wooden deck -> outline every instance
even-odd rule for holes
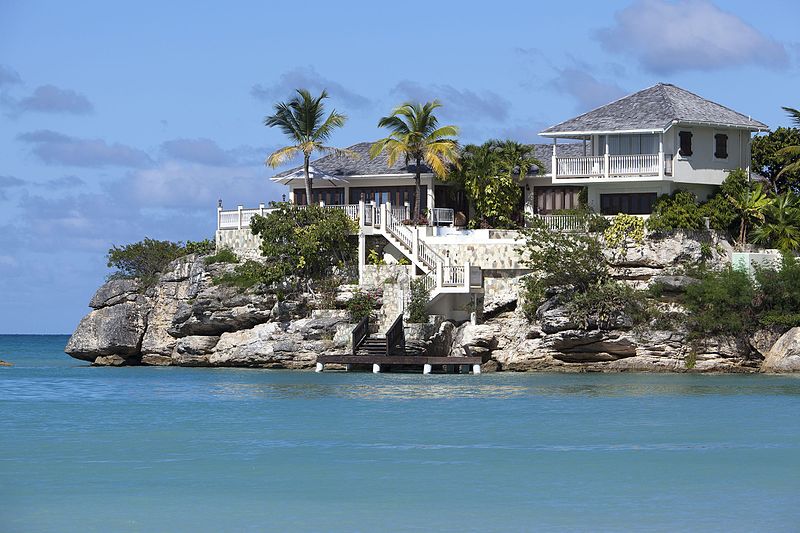
[[[471,367],[473,373],[480,374],[481,357],[472,356],[468,357],[417,356],[401,355],[321,355],[317,357],[316,368],[317,373],[323,371],[326,364],[338,364],[351,365],[355,364],[366,365],[372,365],[373,374],[380,372],[383,365],[421,366],[424,374],[431,373],[433,365],[467,365]]]

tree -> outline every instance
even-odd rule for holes
[[[279,127],[293,144],[279,149],[271,154],[266,160],[266,164],[274,168],[290,160],[299,154],[303,154],[303,167],[305,182],[306,197],[308,205],[313,204],[312,189],[312,179],[309,173],[309,164],[312,153],[316,151],[327,153],[341,153],[345,155],[352,155],[349,151],[330,147],[325,144],[335,129],[343,126],[347,117],[334,109],[325,119],[325,108],[323,100],[329,97],[325,89],[318,97],[312,97],[308,90],[298,88],[297,95],[288,102],[280,102],[274,105],[275,113],[264,118],[264,124],[269,127]]]
[[[753,242],[774,246],[784,251],[789,252],[800,248],[800,203],[795,195],[787,191],[775,197],[765,209],[765,222],[752,231]]]
[[[728,196],[740,218],[740,224],[738,242],[739,246],[744,246],[747,241],[747,228],[751,223],[764,221],[766,208],[770,204],[770,200],[764,191],[762,184],[758,183],[752,190],[744,190],[737,196]]]
[[[421,174],[423,161],[438,177],[445,177],[450,164],[458,165],[458,143],[453,137],[458,136],[458,128],[452,125],[440,126],[433,112],[442,105],[435,100],[422,105],[418,103],[405,103],[394,109],[390,115],[379,119],[378,127],[390,129],[390,135],[375,142],[370,149],[370,157],[374,158],[384,151],[388,156],[388,166],[392,166],[402,157],[407,167],[410,161],[414,162],[415,182],[414,219],[419,220],[420,216]]]
[[[462,151],[460,167],[448,176],[449,180],[460,183],[470,199],[479,218],[495,227],[508,227],[513,225],[512,216],[518,204],[520,196],[520,177],[526,175],[533,166],[543,168],[543,164],[534,156],[533,146],[521,144],[511,140],[490,140],[481,145],[466,145]]]
[[[774,193],[778,194],[789,188],[796,188],[800,179],[800,171],[794,170],[784,171],[786,162],[781,151],[788,147],[800,145],[800,128],[790,128],[780,127],[765,135],[755,137],[752,142],[751,153],[752,166],[753,170],[767,178]]]
[[[266,260],[267,271],[263,281],[267,283],[279,282],[294,279],[307,281],[329,277],[336,271],[353,263],[356,246],[353,240],[346,236],[356,230],[353,222],[342,209],[327,209],[317,206],[309,206],[303,210],[287,203],[277,204],[277,209],[263,217],[255,215],[251,221],[251,232],[261,238],[261,251]]]
[[[158,274],[172,261],[186,254],[186,250],[183,243],[157,240],[145,237],[142,241],[121,246],[112,245],[107,254],[107,266],[117,270],[109,277],[114,278],[134,278],[139,279],[143,286],[150,286],[156,282]]]
[[[788,176],[797,177],[800,173],[800,141],[795,140],[792,145],[786,146],[779,150],[777,154],[785,164],[776,177],[780,178]],[[800,110],[783,106],[783,110],[787,111],[795,124],[800,125]]]

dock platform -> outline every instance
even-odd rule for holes
[[[372,373],[379,373],[383,365],[421,366],[425,375],[431,373],[433,365],[469,366],[474,374],[479,374],[482,361],[481,357],[454,357],[432,356],[390,355],[377,355],[373,356],[363,355],[321,355],[317,356],[316,371],[321,372],[326,364],[338,364],[351,365],[355,364],[372,365]]]

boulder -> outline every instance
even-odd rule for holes
[[[274,307],[284,308],[277,303],[274,295],[244,292],[234,287],[213,284],[202,287],[195,296],[181,302],[176,305],[171,324],[168,329],[168,334],[174,337],[180,337],[194,335],[219,335],[225,332],[247,329],[271,319]],[[282,319],[285,317],[275,315],[274,319]]]
[[[636,342],[632,335],[618,331],[604,331],[568,330],[544,337],[542,346],[548,348],[553,351],[553,357],[562,361],[572,363],[582,363],[604,361],[612,361],[623,358],[636,356]]]
[[[778,373],[800,372],[800,327],[794,327],[782,335],[772,347],[766,356],[761,366],[762,372]]]
[[[96,358],[92,363],[93,366],[124,366],[126,363],[126,359],[117,355],[109,355],[107,356],[100,356]]]
[[[685,291],[688,286],[698,283],[698,279],[683,275],[659,275],[651,277],[650,281],[650,285],[659,284],[665,292],[674,293],[681,293]]]
[[[138,281],[134,279],[112,279],[101,286],[95,293],[89,303],[90,307],[96,309],[107,307],[128,301],[136,301],[140,287]]]
[[[169,366],[173,363],[171,357],[157,354],[146,354],[141,356],[141,362],[143,365],[156,366]]]
[[[138,358],[141,344],[146,328],[147,306],[143,297],[139,297],[136,301],[127,301],[111,306],[93,310],[81,320],[76,330],[70,338],[65,349],[66,353],[76,358],[88,361],[95,361],[97,357],[113,355],[128,359]]]
[[[559,303],[558,297],[552,297],[546,301],[537,309],[536,314],[542,332],[547,333],[555,333],[566,330],[574,329],[578,326],[570,319],[568,310],[566,306]]]

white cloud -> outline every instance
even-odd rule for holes
[[[101,167],[110,166],[139,167],[146,166],[152,163],[151,159],[144,151],[117,143],[109,144],[103,139],[85,139],[73,137],[50,130],[38,130],[18,135],[16,139],[33,145],[32,152],[45,163],[51,165],[63,165],[79,167]]]
[[[332,105],[341,102],[352,108],[363,108],[371,106],[371,102],[368,98],[345,87],[341,84],[331,79],[320,75],[312,66],[307,67],[298,67],[283,73],[275,83],[267,85],[257,84],[252,87],[250,93],[256,99],[270,103],[294,97],[296,89],[307,89],[313,94],[319,94],[323,89],[328,91]]]
[[[596,37],[604,48],[612,52],[634,57],[645,70],[661,74],[690,70],[722,69],[747,64],[776,68],[788,67],[789,59],[785,45],[765,35],[740,18],[721,9],[708,0],[638,0],[628,7],[616,12],[614,25],[597,32]]]
[[[12,107],[17,113],[31,111],[51,113],[88,114],[94,111],[92,104],[86,96],[70,89],[62,89],[53,85],[48,84],[36,88],[33,94],[20,100]]]
[[[444,106],[436,113],[443,118],[462,121],[466,118],[475,119],[486,119],[498,121],[502,121],[508,118],[511,105],[509,101],[495,92],[489,91],[478,92],[467,89],[461,90],[447,84],[440,85],[434,84],[422,84],[408,80],[403,80],[396,85],[392,91],[406,99],[417,102],[431,101],[437,98]]]
[[[556,77],[550,82],[550,86],[560,92],[567,93],[576,100],[578,111],[584,112],[615,100],[625,95],[626,91],[614,82],[601,81],[588,71],[572,67],[559,69]]]

